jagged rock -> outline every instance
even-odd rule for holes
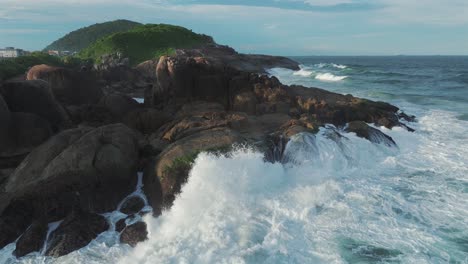
[[[149,165],[144,174],[144,189],[145,193],[148,197],[150,205],[154,208],[156,212],[162,207],[170,205],[173,201],[176,194],[180,192],[181,185],[186,181],[191,164],[198,153],[202,151],[221,149],[229,147],[234,143],[242,141],[242,137],[237,133],[227,128],[214,128],[216,129],[205,130],[183,138],[169,145],[158,157],[155,162]]]
[[[122,205],[120,211],[125,214],[130,215],[138,213],[145,205],[144,201],[139,197],[133,196],[125,201]]]
[[[64,131],[36,149],[24,160],[9,179],[5,186],[5,194],[0,197],[0,213],[10,201],[23,200],[29,202],[37,212],[41,212],[51,219],[59,219],[69,212],[73,206],[79,206],[93,212],[103,212],[115,210],[120,201],[134,189],[139,155],[139,135],[132,130],[122,124],[114,124],[91,130],[87,128],[82,128]]]
[[[252,115],[256,113],[257,103],[257,99],[255,94],[251,91],[247,91],[238,94],[234,96],[233,109],[235,111],[244,112],[248,114],[252,114]]]
[[[33,223],[25,232],[19,239],[16,244],[16,250],[12,253],[18,258],[26,255],[30,253],[40,251],[42,248],[47,234],[48,228],[47,222],[42,220],[38,220],[33,222]]]
[[[345,128],[346,133],[347,132],[354,132],[359,137],[367,139],[373,143],[384,144],[388,146],[393,147],[397,146],[394,140],[389,136],[385,134],[379,130],[372,127],[371,127],[364,122],[360,121],[355,121],[347,124]]]
[[[9,125],[11,117],[11,114],[9,110],[8,106],[4,100],[2,95],[0,93],[0,142],[0,146],[2,149],[6,147],[9,143],[9,136],[10,138],[9,131]]]
[[[107,230],[109,226],[106,219],[102,216],[97,214],[75,210],[67,216],[55,231],[51,233],[45,255],[49,256],[58,257],[66,255],[87,245],[101,233]]]
[[[148,235],[146,223],[142,222],[137,222],[137,223],[127,226],[122,232],[120,238],[120,242],[123,243],[129,244],[130,246],[135,247],[138,243],[148,239],[147,235]]]
[[[27,80],[35,80],[40,79],[48,82],[55,97],[58,100],[63,103],[73,105],[90,104],[97,103],[103,94],[102,90],[99,87],[95,78],[90,72],[80,72],[58,67],[54,67],[42,64],[44,65],[37,65],[31,68],[27,74]]]
[[[61,105],[55,100],[48,83],[42,80],[35,80],[31,81],[22,81],[6,82],[0,90],[0,94],[2,94],[4,99],[8,105],[11,112],[22,112],[35,114],[47,120],[55,131],[57,131],[61,129],[70,127],[71,123],[67,114]]]

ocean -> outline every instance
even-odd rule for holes
[[[196,159],[188,181],[170,209],[156,219],[148,215],[143,217],[149,228],[149,240],[138,245],[135,249],[119,244],[117,233],[109,231],[102,234],[85,248],[57,259],[43,257],[37,253],[17,260],[10,256],[15,244],[0,250],[0,263],[261,263],[468,263],[468,57],[445,56],[341,57],[293,57],[302,64],[301,70],[271,69],[269,73],[276,76],[285,84],[299,84],[391,103],[417,118],[416,123],[408,123],[416,132],[397,127],[390,130],[383,127],[377,128],[393,138],[399,147],[374,144],[351,133],[343,133],[344,137],[337,142],[327,136],[329,128],[322,128],[317,135],[305,134],[296,135],[287,145],[285,153],[290,163],[265,163],[262,154],[247,146],[237,148],[228,157],[203,153]],[[107,214],[110,221],[118,219],[118,212]],[[139,190],[137,185],[136,195],[143,195]]]

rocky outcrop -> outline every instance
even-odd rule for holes
[[[33,81],[24,81],[8,82],[4,83],[0,91],[11,112],[22,112],[35,114],[48,121],[52,127],[56,132],[62,129],[71,127],[71,121],[63,108],[55,99],[47,82],[40,80],[35,80]]]
[[[144,201],[139,197],[135,196],[133,196],[126,200],[122,205],[120,209],[121,212],[128,215],[132,215],[138,213],[145,205]]]
[[[139,136],[129,128],[121,124],[115,124],[94,129],[82,128],[64,131],[36,149],[23,161],[5,184],[5,193],[0,196],[0,213],[9,204],[11,205],[18,201],[27,201],[33,208],[35,214],[45,214],[48,220],[59,219],[69,212],[72,208],[77,206],[92,212],[103,212],[114,210],[122,199],[132,191],[135,182],[139,155]]]
[[[147,231],[147,227],[146,223],[142,222],[138,222],[136,223],[128,226],[124,228],[121,234],[120,238],[120,242],[123,243],[128,244],[133,247],[135,247],[138,243],[143,241],[147,239],[148,232]]]
[[[347,132],[353,132],[359,137],[367,139],[372,142],[375,143],[379,144],[383,144],[390,147],[395,147],[397,146],[394,140],[389,136],[385,134],[379,130],[372,127],[366,124],[365,122],[361,121],[354,121],[347,124],[344,130]]]
[[[176,51],[177,55],[191,57],[202,57],[209,58],[218,62],[226,65],[237,70],[258,73],[265,73],[266,70],[277,67],[280,68],[285,68],[293,70],[299,70],[299,64],[295,61],[286,57],[250,54],[242,54],[227,46],[215,44],[208,44],[195,49],[180,49]]]
[[[139,104],[132,98],[126,95],[120,94],[109,94],[102,97],[99,103],[99,105],[107,109],[113,116],[117,118],[121,118],[127,114],[138,108],[139,108]]]
[[[19,239],[16,244],[16,248],[14,252],[13,252],[16,257],[21,257],[33,252],[37,252],[41,250],[44,244],[48,230],[48,226],[46,222],[42,220],[38,220],[33,222],[30,226]]]
[[[145,194],[148,196],[150,205],[157,211],[161,208],[171,205],[177,193],[179,193],[182,185],[186,180],[193,161],[200,151],[204,151],[222,149],[230,146],[234,143],[242,141],[242,137],[237,133],[227,128],[215,128],[196,133],[179,140],[169,146],[155,159],[154,163],[149,165],[145,172],[144,179],[145,182],[144,187]]]
[[[68,254],[87,245],[101,233],[109,229],[109,225],[104,217],[100,215],[91,213],[87,213],[79,210],[75,210],[67,216],[55,231],[51,233],[45,255],[49,256],[58,257]]]
[[[61,102],[65,104],[72,105],[90,104],[97,103],[103,94],[102,90],[98,85],[94,76],[88,72],[83,72],[73,71],[69,69],[62,68],[45,65],[38,65],[31,68],[27,74],[27,80],[36,80],[40,79],[48,82],[55,97]]]

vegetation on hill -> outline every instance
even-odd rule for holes
[[[67,51],[78,52],[87,47],[93,43],[97,40],[101,38],[118,32],[122,32],[130,30],[142,24],[136,22],[125,20],[117,20],[108,22],[96,24],[76,30],[55,41],[43,50],[52,50]]]
[[[26,72],[30,67],[41,64],[45,64],[53,66],[70,67],[74,67],[79,65],[83,63],[80,59],[72,57],[64,57],[60,58],[55,56],[51,56],[45,53],[39,52],[34,52],[29,55],[15,58],[7,59],[0,60],[0,80],[6,80],[26,73]]]
[[[207,43],[213,43],[213,38],[202,34],[197,34],[183,27],[164,24],[148,24],[140,26],[128,31],[116,33],[100,39],[79,53],[79,57],[85,59],[91,59],[98,61],[101,56],[107,54],[121,53],[125,57],[130,58],[130,63],[134,65],[144,61],[164,55],[170,55],[174,53],[176,48],[192,48]]]

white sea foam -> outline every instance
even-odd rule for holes
[[[347,76],[337,76],[330,73],[320,73],[316,75],[315,78],[322,81],[330,81],[332,82],[341,81],[349,77]]]
[[[305,134],[298,135],[287,146],[285,153],[290,163],[284,165],[265,163],[262,154],[250,149],[236,150],[230,157],[218,156],[202,153],[196,160],[188,181],[175,201],[174,206],[158,218],[145,217],[149,230],[149,240],[140,244],[134,249],[118,243],[118,235],[112,231],[105,232],[86,247],[69,255],[56,259],[33,255],[20,259],[20,263],[317,263],[373,263],[378,262],[429,263],[466,262],[466,242],[468,231],[465,227],[468,216],[468,137],[468,123],[456,120],[454,114],[434,110],[421,117],[414,134],[400,128],[389,129],[379,128],[394,138],[400,148],[393,148],[371,143],[351,133],[343,133],[345,137],[338,141],[331,139],[323,128],[317,136]],[[15,259],[4,258],[15,249],[12,244],[0,251],[0,260],[4,263],[17,263]],[[140,190],[131,195],[141,195]]]
[[[302,68],[298,71],[293,72],[293,75],[307,77],[311,76],[314,72],[312,71],[310,71]]]
[[[318,68],[329,68],[344,69],[349,68],[345,65],[332,63],[321,63],[313,65]]]

